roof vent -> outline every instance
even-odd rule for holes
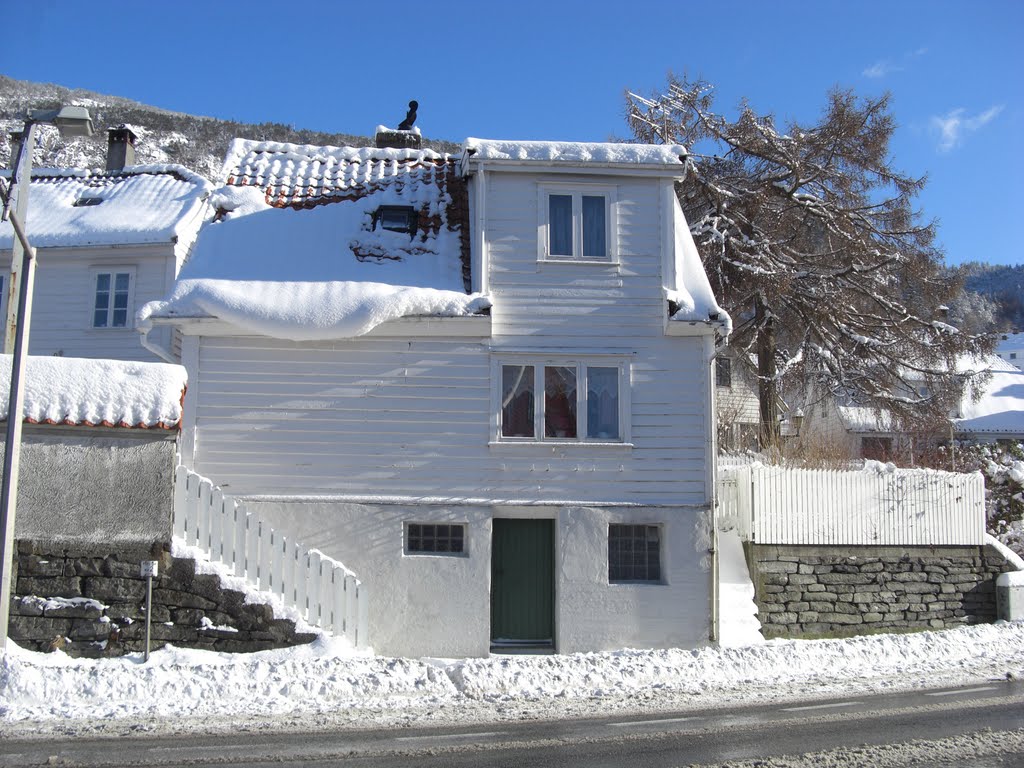
[[[108,129],[108,149],[106,171],[118,171],[136,163],[135,143],[137,137],[132,130],[125,125],[114,128]]]
[[[384,126],[378,126],[375,136],[375,144],[378,149],[390,148],[401,149],[421,149],[421,137],[418,129],[413,127],[417,116],[418,102],[414,100],[409,102],[409,107],[406,117],[395,131]]]

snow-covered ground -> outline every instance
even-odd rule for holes
[[[0,661],[0,736],[45,737],[49,734],[92,734],[193,732],[231,728],[244,720],[246,727],[317,728],[417,725],[586,716],[613,712],[644,713],[844,695],[952,686],[993,679],[1024,678],[1024,622],[1000,623],[936,632],[870,636],[844,640],[774,641],[750,647],[616,652],[545,656],[505,656],[458,660],[386,658],[352,652],[342,641],[324,638],[306,647],[241,655],[169,648],[154,652],[147,663],[138,654],[119,659],[75,660],[61,654],[36,654],[11,645]]]

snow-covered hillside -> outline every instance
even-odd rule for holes
[[[62,104],[78,104],[89,108],[96,130],[93,137],[64,141],[54,127],[44,126],[39,132],[34,163],[35,167],[65,167],[101,168],[105,166],[107,128],[129,124],[139,138],[136,148],[139,164],[177,163],[213,180],[219,171],[223,157],[232,139],[242,137],[256,140],[321,145],[373,146],[373,137],[303,130],[277,123],[251,124],[174,112],[142,104],[128,99],[54,85],[15,80],[0,75],[0,129],[4,135],[0,147],[0,167],[10,167],[9,132],[22,129],[24,113],[31,108],[54,108]],[[458,146],[452,142],[424,139],[425,146],[442,151],[454,152]],[[378,117],[368,116],[367,131],[372,131]]]

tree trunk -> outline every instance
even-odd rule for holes
[[[779,424],[777,404],[777,388],[775,358],[776,339],[775,334],[775,318],[766,308],[762,297],[758,296],[755,301],[755,318],[757,331],[758,384],[760,423],[759,433],[761,450],[771,450],[779,445]]]

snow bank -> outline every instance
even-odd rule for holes
[[[279,714],[343,714],[349,719],[385,717],[394,723],[425,711],[452,720],[480,715],[479,703],[535,703],[538,716],[553,717],[584,710],[686,708],[832,694],[840,690],[879,691],[945,686],[1024,674],[1024,622],[977,626],[947,631],[823,641],[773,641],[749,648],[610,652],[556,656],[503,656],[458,661],[395,659],[353,655],[349,648],[323,638],[309,646],[244,655],[167,648],[153,653],[147,665],[138,654],[119,659],[74,660],[61,653],[37,654],[13,646],[0,660],[0,722],[56,720],[65,729],[69,719],[238,716],[243,718]],[[484,715],[499,718],[504,708]]]
[[[179,423],[182,413],[182,402],[187,376],[184,367],[172,364],[28,356],[22,381],[25,420],[34,423],[171,428]],[[11,355],[4,355],[0,361],[0,419],[7,419],[12,363]]]

